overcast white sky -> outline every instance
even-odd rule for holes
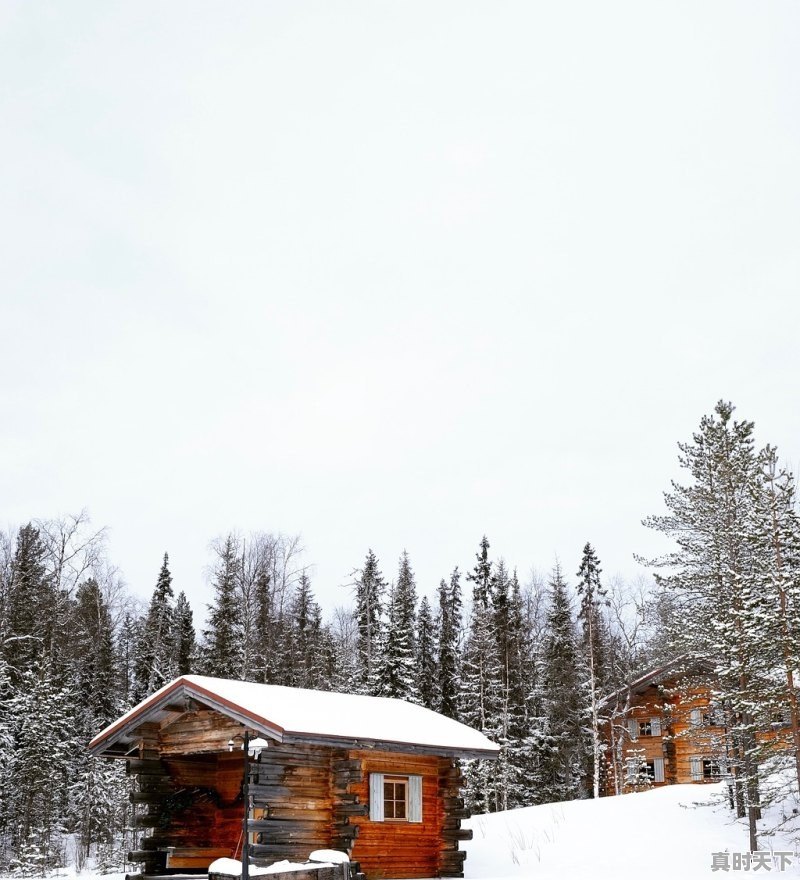
[[[87,507],[95,523],[111,527],[110,553],[135,593],[150,596],[163,552],[169,550],[175,582],[199,606],[210,598],[204,575],[209,539],[229,529],[302,532],[317,594],[328,609],[349,599],[342,584],[372,546],[390,577],[406,547],[425,593],[457,564],[468,569],[483,532],[512,566],[548,568],[557,554],[572,575],[585,540],[593,541],[607,573],[637,574],[632,555],[659,547],[639,520],[661,509],[661,494],[676,471],[676,447],[723,396],[795,465],[800,457],[798,359],[800,252],[800,5],[796,2],[408,2],[0,2],[0,370],[0,518],[10,526]]]

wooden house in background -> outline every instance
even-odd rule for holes
[[[216,857],[240,857],[242,851],[244,755],[241,749],[243,731],[267,741],[267,747],[248,761],[250,800],[248,830],[251,862],[265,866],[284,859],[304,861],[313,849],[344,850],[369,878],[462,877],[465,854],[458,844],[472,835],[459,824],[468,816],[460,792],[459,758],[496,758],[500,748],[476,731],[430,710],[398,700],[297,689],[189,675],[173,681],[103,730],[88,746],[94,755],[124,759],[137,780],[134,803],[140,805],[137,825],[150,831],[130,860],[142,863],[146,874],[205,869]]]
[[[602,713],[610,719],[606,725],[605,740],[607,744],[603,793],[609,795],[670,784],[718,782],[725,773],[727,740],[724,714],[713,698],[714,682],[711,664],[681,657],[647,673],[605,700]],[[786,742],[786,717],[776,710],[770,727],[756,734],[759,742],[780,745]]]

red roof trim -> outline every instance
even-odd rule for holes
[[[114,737],[129,727],[140,718],[142,714],[157,706],[182,688],[200,698],[204,697],[222,705],[253,721],[256,725],[271,728],[281,735],[285,733],[284,729],[279,725],[221,696],[214,692],[181,677],[175,681],[164,691],[153,695],[141,703],[131,714],[124,717],[118,722],[95,737],[89,744],[88,748],[93,751],[104,742]]]

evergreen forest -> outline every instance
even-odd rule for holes
[[[275,532],[221,535],[211,543],[209,606],[198,612],[172,577],[168,555],[153,560],[154,583],[146,606],[132,596],[108,555],[105,529],[93,527],[87,514],[28,522],[0,534],[0,870],[27,877],[59,864],[94,865],[101,871],[119,870],[137,841],[124,763],[90,758],[84,746],[96,733],[126,710],[180,674],[194,673],[283,685],[394,697],[419,703],[482,731],[502,747],[499,762],[465,761],[467,803],[474,813],[599,795],[604,780],[609,694],[620,692],[643,671],[682,655],[704,658],[713,665],[719,703],[729,715],[730,752],[736,780],[735,809],[755,821],[764,796],[759,784],[763,762],[754,733],[779,705],[791,714],[794,740],[789,752],[800,780],[796,671],[800,666],[800,537],[794,480],[773,446],[757,447],[752,422],[737,420],[732,405],[721,400],[678,451],[682,478],[672,483],[643,525],[666,535],[672,549],[660,559],[642,559],[642,576],[632,582],[606,577],[601,550],[589,541],[542,573],[515,568],[486,537],[477,536],[473,559],[456,560],[437,584],[417,582],[411,547],[389,560],[377,558],[365,535],[364,558],[353,561],[354,571],[346,605],[323,609],[317,601],[300,538]]]

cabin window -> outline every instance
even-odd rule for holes
[[[418,775],[410,775],[371,773],[369,777],[370,801],[370,820],[381,822],[399,822],[422,823],[422,777]]]
[[[712,758],[693,757],[691,760],[691,773],[693,781],[708,781],[720,779],[722,775],[721,763],[717,760]]]
[[[631,785],[640,784],[662,783],[665,781],[664,768],[664,758],[655,758],[649,761],[634,758],[627,760],[627,775],[626,782]]]
[[[408,782],[407,777],[384,777],[383,789],[384,819],[388,820],[407,821],[407,804]]]
[[[632,718],[628,720],[628,727],[630,738],[634,741],[640,737],[662,736],[661,719],[657,716],[649,718]]]

